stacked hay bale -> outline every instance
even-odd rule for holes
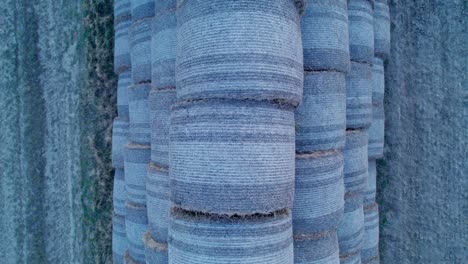
[[[118,115],[114,120],[113,124],[112,147],[112,164],[115,169],[113,196],[113,232],[112,241],[113,259],[114,263],[118,264],[123,263],[125,251],[127,250],[127,239],[125,229],[125,202],[126,198],[125,185],[124,155],[124,151],[128,138],[129,116],[128,96],[127,93],[128,87],[131,83],[131,66],[128,30],[131,24],[130,0],[116,0],[114,7],[114,19],[115,37],[114,60],[114,69],[118,76],[117,103]]]
[[[374,44],[375,50],[373,64],[372,102],[373,112],[373,117],[371,126],[369,129],[369,144],[368,148],[369,164],[369,173],[368,184],[365,192],[364,199],[365,232],[362,253],[362,263],[369,264],[379,264],[379,216],[378,205],[375,200],[376,196],[376,178],[377,174],[376,167],[376,159],[383,157],[385,123],[384,108],[383,104],[385,87],[384,60],[389,57],[390,49],[390,15],[387,0],[378,0],[375,2],[374,17]]]
[[[154,0],[131,0],[131,8],[132,24],[129,30],[130,49],[132,68],[131,76],[132,82],[128,89],[129,107],[129,142],[125,150],[125,186],[127,195],[126,204],[126,231],[128,243],[128,250],[125,256],[126,263],[145,263],[145,256],[144,237],[148,227],[146,196],[146,180],[147,170],[150,159],[150,123],[148,99],[151,86],[151,62],[150,58],[151,50],[151,26],[154,13]]]
[[[146,180],[147,206],[149,228],[145,237],[146,259],[147,263],[155,263],[162,264],[168,262],[167,257],[168,249],[167,242],[170,205],[169,162],[169,138],[170,116],[170,108],[176,101],[175,80],[176,31],[176,0],[156,0],[155,5],[155,14],[152,25],[151,46],[151,61],[152,65],[151,76],[151,91],[149,97],[149,102],[151,133],[151,159]]]
[[[349,72],[350,64],[348,28],[347,0],[321,0],[319,1],[310,1],[302,18],[302,32],[304,59],[304,98],[302,104],[296,111],[296,169],[295,196],[293,214],[294,248],[294,263],[339,263],[339,253],[337,229],[343,218],[344,200],[343,165],[344,167],[343,150],[345,145],[346,125],[346,90],[345,75]]]
[[[172,205],[169,232],[169,263],[282,263],[293,263],[293,244],[291,211],[294,191],[295,134],[294,108],[302,99],[303,70],[299,12],[292,0],[229,1],[221,0],[204,1],[186,0],[178,2],[177,21],[177,56],[176,63],[177,103],[172,107],[170,135],[170,180]]]
[[[373,19],[374,0],[348,0],[349,44],[351,64],[351,70],[346,79],[346,117],[347,121],[346,144],[344,154],[345,161],[344,170],[345,198],[344,218],[338,230],[338,234],[341,263],[360,263],[363,243],[364,229],[363,194],[367,185],[368,171],[368,130],[372,120],[372,66],[374,50]]]

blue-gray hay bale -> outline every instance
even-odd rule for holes
[[[363,242],[364,230],[364,215],[362,203],[362,194],[354,194],[345,196],[345,210],[343,220],[338,229],[338,237],[340,252],[340,257],[345,258],[348,256],[355,254],[359,254],[361,250]]]
[[[332,70],[347,73],[350,67],[349,40],[347,4],[347,0],[316,0],[307,2],[307,7],[301,23],[304,58],[304,70]]]
[[[169,90],[152,90],[149,97],[151,125],[151,160],[160,167],[167,167],[169,164],[169,135],[171,107],[176,101],[176,89],[171,89]]]
[[[245,217],[225,217],[218,215],[200,214],[173,208],[170,226],[169,241],[169,263],[174,264],[190,263],[195,264],[223,264],[227,263],[260,264],[292,264],[294,259],[293,250],[292,222],[290,212],[286,210],[265,215],[253,215]]]
[[[113,214],[112,219],[112,244],[113,262],[116,264],[123,264],[124,260],[125,251],[126,251],[128,247],[126,235],[125,217],[117,214]]]
[[[147,18],[134,23],[133,23],[129,30],[130,38],[130,49],[132,68],[132,79],[134,84],[137,84],[151,81],[151,38],[152,18]]]
[[[114,212],[118,215],[124,216],[125,214],[125,203],[126,199],[125,180],[125,173],[123,168],[116,168],[115,171],[113,189],[113,200]]]
[[[347,75],[346,80],[347,107],[346,111],[347,123],[347,128],[368,128],[372,121],[372,68],[370,64],[351,62],[351,72]]]
[[[379,260],[379,216],[378,205],[375,203],[372,205],[364,208],[364,217],[365,217],[364,221],[365,229],[364,236],[363,245],[361,253],[361,258],[363,263],[367,263],[371,262],[374,263]]]
[[[155,0],[131,0],[131,11],[132,19],[135,23],[136,22],[143,19],[152,17],[154,16],[155,6]]]
[[[116,117],[113,122],[112,139],[112,151],[111,155],[112,159],[112,164],[114,168],[124,168],[124,159],[125,145],[127,144],[128,140],[129,126],[129,122],[128,118]]]
[[[147,201],[148,220],[150,233],[158,242],[167,243],[168,227],[171,203],[170,202],[170,197],[169,174],[167,168],[161,168],[152,163],[150,163],[148,167],[148,173],[146,181]]]
[[[322,234],[317,234],[313,237],[307,236],[294,235],[294,264],[339,264],[339,251],[338,240],[336,230],[331,230],[321,233]]]
[[[114,72],[119,73],[126,71],[128,71],[131,67],[130,42],[129,44],[129,29],[132,23],[130,19],[126,21],[122,21],[114,26],[115,33],[114,48]]]
[[[119,74],[118,81],[117,96],[117,100],[118,116],[124,117],[128,118],[129,114],[128,97],[128,88],[131,84],[132,83],[131,76],[131,71],[126,71]]]
[[[168,262],[168,248],[167,244],[164,244],[157,241],[153,238],[149,232],[148,231],[145,235],[145,247],[146,263],[149,264],[167,264]]]
[[[136,260],[130,256],[129,250],[127,250],[124,257],[124,263],[127,264],[146,264],[145,261],[137,260]]]
[[[296,155],[295,197],[293,211],[293,228],[295,234],[308,234],[321,233],[328,230],[336,229],[342,220],[344,205],[344,199],[343,168],[344,162],[342,152],[330,152],[323,154],[310,154]]]
[[[123,21],[131,21],[131,5],[130,0],[115,0],[114,3],[114,24],[118,24]]]
[[[344,158],[345,162],[344,169],[344,177],[345,193],[363,193],[366,188],[367,184],[368,172],[368,153],[367,151],[368,147],[367,143],[368,139],[367,130],[352,130],[346,132],[346,144],[344,152]]]
[[[210,1],[181,1],[178,9],[176,81],[177,85],[177,96],[179,100],[203,99],[208,98],[223,98],[280,100],[295,105],[300,104],[302,97],[303,69],[303,60],[300,24],[300,18],[293,0],[240,0],[236,1],[216,0]]]
[[[170,146],[170,166],[172,201],[179,207],[189,210],[230,215],[239,214],[266,213],[285,208],[292,208],[295,169],[294,114],[291,107],[283,107],[264,101],[212,100],[205,101],[183,102],[173,107],[171,117]]]
[[[129,141],[136,143],[149,144],[151,141],[150,114],[149,111],[148,99],[151,88],[151,85],[148,83],[142,83],[144,84],[131,85],[128,90],[129,98]]]
[[[383,59],[376,57],[374,57],[372,68],[372,100],[373,104],[379,104],[383,103],[385,90],[385,79],[384,66]]]
[[[372,123],[368,131],[369,139],[368,150],[368,154],[369,158],[383,158],[384,144],[385,122],[384,108],[383,104],[378,104],[373,106],[373,118]]]
[[[384,58],[388,57],[390,53],[390,43],[391,39],[390,28],[390,13],[388,4],[386,0],[376,0],[374,12],[374,38],[375,52],[376,56]]]
[[[376,160],[374,159],[369,159],[368,164],[368,181],[366,189],[364,193],[364,201],[363,199],[364,206],[368,206],[373,204],[375,203],[376,193]]]
[[[345,74],[332,71],[325,71],[323,72],[304,72],[304,94],[303,101],[299,107],[295,110],[296,130],[296,152],[301,153],[307,153],[325,150],[338,150],[344,148],[345,141],[346,119],[346,95]]]
[[[145,184],[148,164],[150,160],[150,145],[142,145],[131,143],[126,146],[125,167],[125,185],[127,196],[127,201],[130,201],[134,203],[142,204],[146,204],[146,188]]]
[[[353,253],[355,254],[348,255],[345,257],[340,257],[340,264],[361,264],[361,256],[359,252],[357,253]]]
[[[155,3],[155,16],[161,15],[163,13],[168,12],[175,11],[177,6],[177,0],[157,0]]]
[[[175,68],[177,35],[176,30],[177,22],[175,9],[171,11],[163,13],[155,17],[153,21],[152,32],[152,43],[151,47],[152,51],[152,87],[158,89],[164,89],[175,88]]]
[[[368,63],[372,63],[374,55],[374,34],[373,1],[367,0],[349,0],[348,3],[349,35],[349,44],[351,60],[354,61]]]
[[[128,241],[128,251],[131,258],[139,263],[145,263],[145,257],[144,236],[148,228],[147,213],[147,209],[145,205],[139,204],[134,204],[127,201],[126,208],[126,214],[125,218],[127,239]]]

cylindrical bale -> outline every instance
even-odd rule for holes
[[[361,256],[363,263],[368,263],[379,259],[379,216],[378,205],[375,203],[372,205],[364,208],[364,223],[365,229],[364,234],[363,247],[361,252]]]
[[[175,74],[176,52],[177,35],[176,30],[177,22],[175,10],[161,14],[154,18],[152,29],[152,46],[151,44],[152,52],[151,51],[152,58],[152,87],[158,89],[164,89],[175,88]]]
[[[372,68],[372,100],[373,104],[382,104],[384,99],[385,85],[385,81],[384,64],[382,59],[377,57],[374,57]]]
[[[348,3],[349,35],[349,45],[351,60],[354,61],[368,63],[372,63],[374,55],[374,25],[373,12],[374,0],[349,0]]]
[[[299,107],[295,110],[296,130],[296,152],[301,153],[307,153],[325,150],[338,150],[344,148],[345,141],[346,119],[346,93],[345,74],[332,71],[325,72],[304,72],[304,94],[303,101]]]
[[[130,0],[115,0],[114,3],[114,24],[118,24],[123,21],[131,21],[131,5]]]
[[[346,146],[344,152],[344,158],[345,162],[344,169],[344,177],[345,193],[363,193],[366,188],[367,184],[368,172],[368,153],[367,151],[368,147],[367,143],[368,139],[367,130],[354,130],[346,132]]]
[[[116,168],[115,171],[113,189],[113,202],[114,212],[118,215],[124,216],[125,214],[125,203],[126,199],[125,180],[125,173],[123,168]]]
[[[167,244],[163,244],[157,241],[153,238],[149,232],[148,231],[145,235],[145,247],[146,263],[149,264],[167,264],[168,262],[168,248]]]
[[[363,202],[365,206],[371,205],[375,203],[376,193],[376,160],[374,159],[369,159],[368,162],[368,178],[367,185],[366,189],[364,193]]]
[[[149,97],[151,126],[151,160],[160,167],[167,167],[169,164],[169,135],[171,107],[176,101],[176,89],[164,90],[153,90],[151,92]]]
[[[128,247],[126,235],[125,217],[117,214],[113,214],[112,219],[112,244],[113,262],[116,264],[124,264],[124,258],[125,252]]]
[[[139,204],[135,204],[127,202],[126,207],[126,214],[125,218],[127,241],[128,239],[128,248],[129,256],[138,263],[145,263],[145,257],[144,236],[146,232],[148,227],[147,214],[147,209],[145,205]]]
[[[122,73],[120,72],[128,71],[131,67],[130,42],[129,44],[129,29],[131,25],[131,21],[130,20],[126,21],[122,21],[114,26],[115,33],[114,48],[114,71],[117,73]]]
[[[390,43],[391,39],[390,28],[390,13],[388,4],[386,0],[376,0],[375,4],[374,15],[374,38],[375,52],[376,56],[384,58],[388,57],[390,53]]]
[[[215,98],[223,98],[281,100],[293,105],[298,105],[302,98],[303,68],[303,60],[300,24],[300,18],[293,0],[240,0],[236,1],[212,0],[210,1],[181,1],[178,10],[176,79],[178,99],[183,100]]]
[[[385,122],[384,108],[383,104],[378,104],[373,106],[373,118],[372,123],[368,131],[369,140],[368,145],[368,154],[369,158],[383,158],[384,144]]]
[[[113,122],[112,139],[112,151],[111,155],[112,159],[112,166],[115,168],[124,168],[125,146],[128,142],[129,124],[128,118],[116,117]]]
[[[351,62],[351,71],[346,78],[346,108],[347,128],[368,128],[372,121],[372,68],[370,64]]]
[[[340,257],[344,257],[355,254],[360,252],[362,247],[363,242],[364,230],[364,215],[362,203],[362,194],[353,194],[353,195],[345,197],[345,210],[343,220],[338,229],[338,237],[340,252]]]
[[[152,86],[148,83],[143,84],[131,85],[128,90],[129,92],[129,141],[134,143],[149,144],[151,141],[150,115],[148,102],[149,100],[149,94]]]
[[[131,11],[132,19],[135,23],[136,22],[143,19],[152,17],[154,16],[155,6],[155,0],[131,0]]]
[[[147,203],[149,230],[151,234],[158,242],[167,243],[168,226],[171,204],[170,199],[169,173],[167,168],[161,168],[152,163],[148,167],[148,173],[146,181],[147,197]]]
[[[175,11],[177,6],[177,0],[157,0],[155,3],[155,16],[161,15],[163,13],[168,12]]]
[[[136,260],[132,257],[130,255],[129,250],[127,250],[124,257],[124,264],[146,264],[145,262],[140,260]]]
[[[142,204],[146,204],[146,186],[145,186],[147,171],[148,164],[150,160],[150,145],[142,145],[130,143],[126,146],[125,169],[125,185],[127,196],[127,201],[130,201],[134,203]]]
[[[361,256],[359,252],[353,254],[344,256],[345,257],[340,257],[340,264],[361,264]]]
[[[131,78],[131,71],[126,71],[119,74],[118,81],[117,96],[117,100],[118,116],[124,117],[128,118],[129,114],[128,97],[128,88],[131,84],[132,83]]]
[[[295,234],[308,234],[321,233],[330,230],[336,229],[342,220],[344,205],[343,164],[344,165],[342,152],[331,152],[326,154],[302,155],[296,155],[296,162],[295,195],[293,211],[293,228]]]
[[[209,100],[208,101],[186,102],[180,103],[172,108],[170,139],[170,165],[172,200],[177,206],[189,210],[230,215],[239,214],[266,213],[285,208],[292,208],[295,169],[294,114],[291,108],[283,108],[265,101]]]
[[[314,237],[306,236],[294,235],[294,264],[339,264],[339,248],[337,235],[336,230],[331,230],[320,234],[316,234]]]
[[[329,70],[338,71],[346,73],[349,72],[350,65],[348,21],[347,4],[347,0],[317,0],[312,1],[308,1],[306,10],[302,18],[302,24],[301,22],[304,59],[304,69],[313,71],[320,70]]]
[[[147,18],[134,23],[133,23],[129,30],[130,38],[130,49],[132,68],[132,79],[134,84],[146,83],[151,81],[151,38],[152,18]]]
[[[170,226],[169,241],[169,263],[174,264],[190,263],[195,264],[225,264],[229,263],[258,264],[292,264],[294,260],[293,253],[293,247],[292,224],[290,212],[286,210],[266,215],[253,215],[245,217],[226,217],[215,215],[198,214],[173,208]]]

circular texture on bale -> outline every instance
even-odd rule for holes
[[[261,263],[268,264],[292,264],[294,259],[293,252],[292,223],[290,213],[285,211],[280,213],[265,215],[255,215],[247,217],[222,217],[215,215],[198,214],[175,209],[172,213],[169,243],[169,257],[172,264],[187,263],[219,264],[230,263],[257,264]]]
[[[147,216],[147,210],[145,205],[139,205],[127,202],[126,207],[126,214],[125,218],[127,239],[128,243],[128,251],[129,255],[135,262],[140,263],[145,263],[145,257],[144,236],[146,232],[148,227]]]
[[[364,206],[368,206],[373,204],[375,203],[376,193],[376,160],[374,159],[369,159],[368,164],[368,183],[366,189],[364,193],[364,198],[363,203],[364,201]]]
[[[293,105],[298,105],[302,98],[303,68],[303,57],[299,15],[293,1],[289,0],[240,0],[236,1],[212,0],[210,1],[185,1],[179,5],[178,11],[176,79],[178,100],[185,100],[215,98],[226,98],[268,100],[281,100]]]
[[[348,7],[349,31],[350,52],[351,60],[353,61],[367,63],[372,63],[374,55],[374,29],[373,6],[373,2],[368,0],[348,0]]]
[[[152,87],[158,89],[168,89],[170,88],[175,89],[175,69],[176,57],[177,35],[176,30],[177,22],[175,10],[173,10],[154,18],[153,22],[152,31],[151,60],[152,58]]]
[[[344,152],[345,165],[344,166],[344,177],[345,193],[358,193],[362,194],[366,188],[367,184],[368,172],[368,165],[367,140],[368,142],[367,130],[355,130],[353,131],[347,131],[346,136],[346,146]]]
[[[140,20],[154,16],[155,6],[155,0],[131,0],[131,11],[132,19],[135,23],[136,22]]]
[[[129,29],[131,25],[131,21],[122,21],[114,26],[115,35],[114,46],[114,72],[119,73],[130,70],[131,66],[131,60],[129,38]]]
[[[125,186],[127,194],[127,200],[133,202],[133,203],[144,204],[146,203],[146,194],[145,179],[147,174],[147,170],[148,164],[150,160],[150,145],[140,145],[131,143],[126,146],[125,169]]]
[[[111,154],[112,162],[112,166],[115,168],[124,168],[124,153],[125,145],[127,144],[128,140],[129,125],[128,118],[116,117],[113,122],[112,135],[112,150]]]
[[[377,0],[375,4],[374,15],[374,38],[375,52],[376,56],[383,58],[387,58],[390,53],[390,44],[391,40],[390,27],[390,13],[388,4],[386,0]]]
[[[294,264],[334,264],[339,263],[339,250],[337,234],[335,230],[331,230],[317,235],[313,238],[307,237],[294,236]]]
[[[363,247],[361,252],[361,256],[363,263],[367,263],[379,258],[379,215],[378,206],[376,203],[368,207],[364,208],[364,223],[365,227]]]
[[[167,168],[162,168],[151,163],[148,167],[148,173],[146,181],[146,185],[148,220],[151,235],[159,242],[163,243],[167,243],[168,225],[171,204],[170,199],[169,173]]]
[[[122,168],[116,168],[115,171],[113,189],[113,202],[114,212],[118,215],[125,216],[125,205],[126,197],[124,169]]]
[[[164,13],[169,12],[175,11],[177,7],[177,0],[159,0],[155,2],[155,17],[157,17]]]
[[[296,162],[295,194],[293,214],[293,226],[295,234],[313,234],[336,229],[342,220],[344,205],[343,164],[344,166],[343,155],[341,152],[332,152],[321,155],[296,155]]]
[[[299,107],[295,110],[296,130],[296,152],[301,153],[307,153],[325,150],[338,150],[344,148],[345,141],[346,119],[346,92],[345,77],[343,73],[329,71],[327,72],[304,72],[304,94],[303,101]]]
[[[345,211],[344,215],[343,220],[338,229],[338,236],[340,252],[340,257],[344,257],[355,254],[360,252],[362,247],[363,242],[364,228],[364,215],[362,203],[362,195],[357,194],[351,196],[345,197]]]
[[[119,215],[113,214],[112,219],[112,244],[113,262],[116,264],[124,264],[124,256],[128,246],[127,242],[125,224],[125,217]]]
[[[153,238],[149,232],[148,231],[145,235],[145,247],[146,263],[155,264],[163,264],[168,263],[168,248],[167,244],[162,244],[158,242]]]
[[[285,208],[292,208],[294,181],[295,146],[294,141],[294,116],[292,109],[279,107],[268,102],[224,100],[210,100],[177,104],[172,110],[171,119],[170,148],[172,201],[179,207],[189,210],[232,215],[239,214],[266,213]]]
[[[373,120],[368,133],[369,138],[368,149],[368,154],[369,158],[373,158],[375,159],[383,157],[384,145],[385,122],[384,107],[382,103],[377,105],[373,105]]]
[[[347,0],[315,0],[308,2],[306,11],[302,17],[302,24],[301,22],[304,59],[304,69],[313,71],[316,70],[332,70],[347,73],[350,68],[349,37],[347,5]]]
[[[128,118],[129,116],[128,95],[128,88],[131,84],[132,83],[131,78],[131,71],[127,71],[120,73],[118,79],[117,96],[117,100],[118,116]]]
[[[165,167],[169,166],[169,139],[170,117],[170,108],[176,101],[176,93],[175,89],[167,90],[153,90],[149,94],[151,129],[151,160],[157,165],[161,167]]]
[[[347,75],[346,80],[347,110],[346,108],[347,128],[357,129],[358,128],[368,128],[372,121],[372,68],[370,64],[351,62],[351,72]]]
[[[151,85],[147,83],[145,84],[140,84],[129,86],[129,141],[134,143],[147,144],[151,143],[151,138],[150,119],[148,101],[149,93],[151,89]]]
[[[137,84],[151,81],[151,38],[152,18],[147,18],[140,21],[133,23],[129,30],[130,38],[130,49],[132,68],[132,79],[134,84]]]

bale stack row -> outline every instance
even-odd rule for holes
[[[146,259],[145,256],[144,237],[148,227],[146,188],[146,181],[147,171],[150,159],[150,148],[151,136],[149,106],[148,99],[151,87],[151,35],[152,19],[154,15],[154,0],[131,0],[130,2],[132,21],[129,31],[129,39],[132,68],[131,77],[131,84],[128,89],[129,113],[129,142],[126,147],[125,152],[125,186],[127,195],[126,204],[126,231],[128,243],[128,249],[124,258],[126,263],[145,263]]]
[[[169,230],[169,263],[175,264],[182,263],[259,263],[278,264],[293,263],[293,244],[291,211],[294,193],[295,133],[294,109],[302,99],[303,70],[299,12],[293,0],[250,0],[228,1],[221,0],[203,1],[187,0],[178,2],[177,19],[176,94],[178,102],[172,107],[170,131],[170,181],[172,205]]]
[[[346,78],[346,140],[344,154],[345,163],[344,168],[345,201],[343,221],[338,229],[338,235],[341,263],[361,263],[361,252],[363,245],[364,225],[363,195],[367,185],[368,171],[368,130],[372,121],[372,65],[374,54],[374,25],[373,20],[374,0],[348,0],[349,44],[351,66],[350,72]]]
[[[369,144],[368,148],[369,164],[368,174],[369,172],[368,184],[364,196],[364,204],[365,230],[363,248],[361,253],[362,259],[362,263],[369,264],[379,264],[379,216],[378,205],[376,202],[376,178],[377,174],[376,167],[376,159],[383,157],[384,141],[384,108],[383,104],[385,87],[384,60],[388,58],[390,51],[390,19],[389,8],[387,0],[376,0],[374,11],[374,51],[373,70],[372,99],[373,115],[372,124],[369,130]]]
[[[128,139],[129,119],[128,88],[131,83],[131,65],[128,30],[131,24],[130,0],[116,0],[114,8],[114,23],[115,37],[114,60],[114,70],[118,76],[117,101],[118,116],[113,120],[112,151],[112,164],[115,170],[113,194],[113,232],[112,241],[113,259],[114,263],[119,264],[123,263],[124,259],[124,255],[128,247],[125,226],[125,217],[126,213],[125,206],[126,199],[125,184],[124,152]]]
[[[349,38],[347,0],[322,1],[309,1],[302,19],[302,31],[304,62],[304,97],[302,103],[295,112],[296,126],[296,167],[295,196],[293,214],[294,252],[294,263],[298,264],[325,263],[336,264],[340,262],[337,229],[343,218],[344,206],[344,192],[343,171],[344,165],[343,150],[345,145],[346,131],[346,83],[345,78],[350,69]]]

